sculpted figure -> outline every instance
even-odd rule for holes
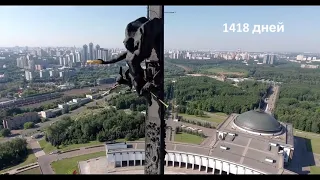
[[[130,87],[134,86],[139,96],[144,96],[148,101],[151,105],[151,96],[147,95],[146,91],[149,91],[151,86],[145,79],[144,71],[141,66],[141,63],[146,59],[150,57],[157,37],[159,37],[161,23],[160,19],[154,18],[156,19],[149,20],[145,17],[141,17],[134,21],[129,23],[126,28],[125,33],[125,39],[123,42],[127,50],[127,51],[122,53],[116,58],[106,61],[99,59],[99,64],[112,64],[120,61],[125,59],[129,69],[125,72],[125,76],[126,81],[123,80],[122,69],[121,67],[120,71],[120,75],[118,78],[119,83],[128,84],[127,80],[132,82]],[[159,48],[155,48],[157,52]],[[144,87],[147,83],[148,85]],[[142,92],[142,88],[144,89]]]
[[[122,71],[122,67],[120,67],[119,74],[119,75],[116,80],[116,81],[118,85],[123,85],[121,84],[129,86],[130,89],[132,89],[132,81],[129,75],[129,71],[126,71],[125,74],[125,78],[123,75]]]

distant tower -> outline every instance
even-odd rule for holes
[[[101,59],[104,59],[102,60],[107,61],[109,57],[108,49],[103,49],[99,50],[101,51]]]
[[[269,55],[265,55],[263,59],[263,64],[268,64],[269,62]]]
[[[100,47],[97,43],[95,51],[95,59],[101,59],[101,56]]]
[[[274,55],[270,55],[269,65],[270,64],[274,64],[276,56]]]
[[[93,60],[94,58],[94,54],[93,43],[91,43],[93,42],[89,43],[89,60]]]
[[[83,60],[85,63],[88,59],[88,46],[85,44],[83,47]]]

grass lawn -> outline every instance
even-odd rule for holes
[[[320,174],[320,167],[315,166],[311,166],[310,169],[310,174]]]
[[[22,173],[16,173],[19,174],[42,174],[40,168],[38,167],[36,168],[35,168],[21,172]]]
[[[18,168],[24,166],[37,162],[37,160],[32,150],[30,149],[28,149],[28,152],[29,154],[25,160],[21,163],[15,166],[14,166],[1,170],[0,173],[3,173],[10,170]]]
[[[76,170],[79,172],[78,166],[78,162],[80,161],[84,161],[90,159],[99,157],[107,155],[105,151],[101,151],[103,152],[100,152],[89,154],[78,156],[70,158],[57,161],[53,162],[51,165],[56,174],[72,174],[73,171]]]
[[[217,67],[215,68],[211,68],[204,70],[207,72],[212,73],[216,73],[231,74],[244,75],[248,73],[249,72],[245,70],[232,67],[228,68]]]
[[[181,133],[175,134],[175,141],[178,142],[184,143],[197,144],[201,144],[203,141],[205,139],[201,137],[196,135],[190,134],[188,134],[183,132]]]
[[[87,147],[92,146],[103,144],[102,142],[95,141],[91,141],[91,142],[83,144],[73,144],[65,146],[60,146],[59,149],[61,151],[65,151],[79,148],[83,147]],[[44,151],[45,153],[49,153],[55,150],[57,150],[57,148],[53,146],[49,143],[44,140],[46,139],[43,139],[39,141],[39,143],[41,147]],[[118,139],[117,142],[125,142],[125,139]],[[141,138],[136,141],[144,141],[144,138]]]
[[[312,153],[320,154],[320,135],[318,134],[307,132],[300,131],[298,130],[294,130],[294,135],[298,137],[301,137],[306,139],[306,145],[309,152],[314,152]]]
[[[116,142],[126,142],[126,140],[124,139],[120,139],[116,140]],[[136,140],[134,141],[145,141],[145,138],[140,138]]]
[[[227,115],[223,113],[210,113],[206,112],[204,116],[200,116],[184,114],[178,114],[178,115],[183,117],[188,120],[198,120],[211,122],[219,124],[220,123],[224,121],[227,117]]]
[[[60,146],[59,149],[61,151],[65,151],[75,149],[82,147],[86,147],[90,146],[99,145],[103,143],[96,141],[91,141],[91,142],[83,144],[75,144],[64,146]],[[57,148],[53,146],[49,143],[44,140],[46,139],[43,139],[39,141],[39,143],[41,147],[45,153],[49,153],[55,150],[57,150]]]

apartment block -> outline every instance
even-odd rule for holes
[[[23,127],[24,123],[29,122],[37,122],[40,118],[37,112],[27,112],[29,113],[19,114],[13,117],[9,117],[9,118],[3,120],[3,127],[11,130],[12,129],[18,129]]]

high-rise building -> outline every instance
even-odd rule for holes
[[[108,49],[101,49],[101,59],[105,61],[106,61],[110,58],[109,57]]]
[[[94,59],[101,59],[101,55],[99,56],[100,47],[97,43],[95,51],[95,55]]]
[[[276,56],[274,55],[270,55],[269,65],[270,64],[274,64],[274,63]]]
[[[27,55],[28,63],[29,67],[28,68],[32,71],[34,71],[35,67],[35,64],[33,56],[29,55]]]
[[[31,81],[33,78],[33,76],[32,72],[28,71],[25,71],[25,78],[27,81]]]
[[[263,59],[263,64],[268,64],[269,55],[265,55]]]
[[[64,66],[68,66],[69,64],[68,65],[68,61],[67,57],[63,57],[63,64]]]
[[[70,63],[76,63],[76,59],[74,54],[72,53],[69,54],[70,59]]]
[[[40,70],[39,72],[40,78],[46,78],[50,77],[50,75],[49,71],[45,70]]]
[[[58,71],[51,69],[49,71],[49,76],[52,77],[58,77],[59,73]]]
[[[63,63],[63,57],[61,55],[59,58],[59,65],[63,65],[64,61]]]
[[[89,43],[89,60],[93,60],[94,58],[94,54],[93,43],[91,43],[93,42]]]
[[[75,59],[76,62],[81,62],[81,53],[77,52],[75,52],[75,57],[76,61]]]
[[[28,61],[26,57],[27,56],[22,56],[18,58],[17,59],[17,67],[22,68],[27,68],[28,66]]]
[[[85,63],[88,59],[88,46],[85,44],[83,47],[83,60]]]
[[[97,50],[97,53],[96,58],[98,59],[102,59],[102,52],[103,48],[99,48],[101,49]]]
[[[274,64],[275,60],[276,60],[276,56],[274,55],[265,55],[263,59],[263,64]]]

